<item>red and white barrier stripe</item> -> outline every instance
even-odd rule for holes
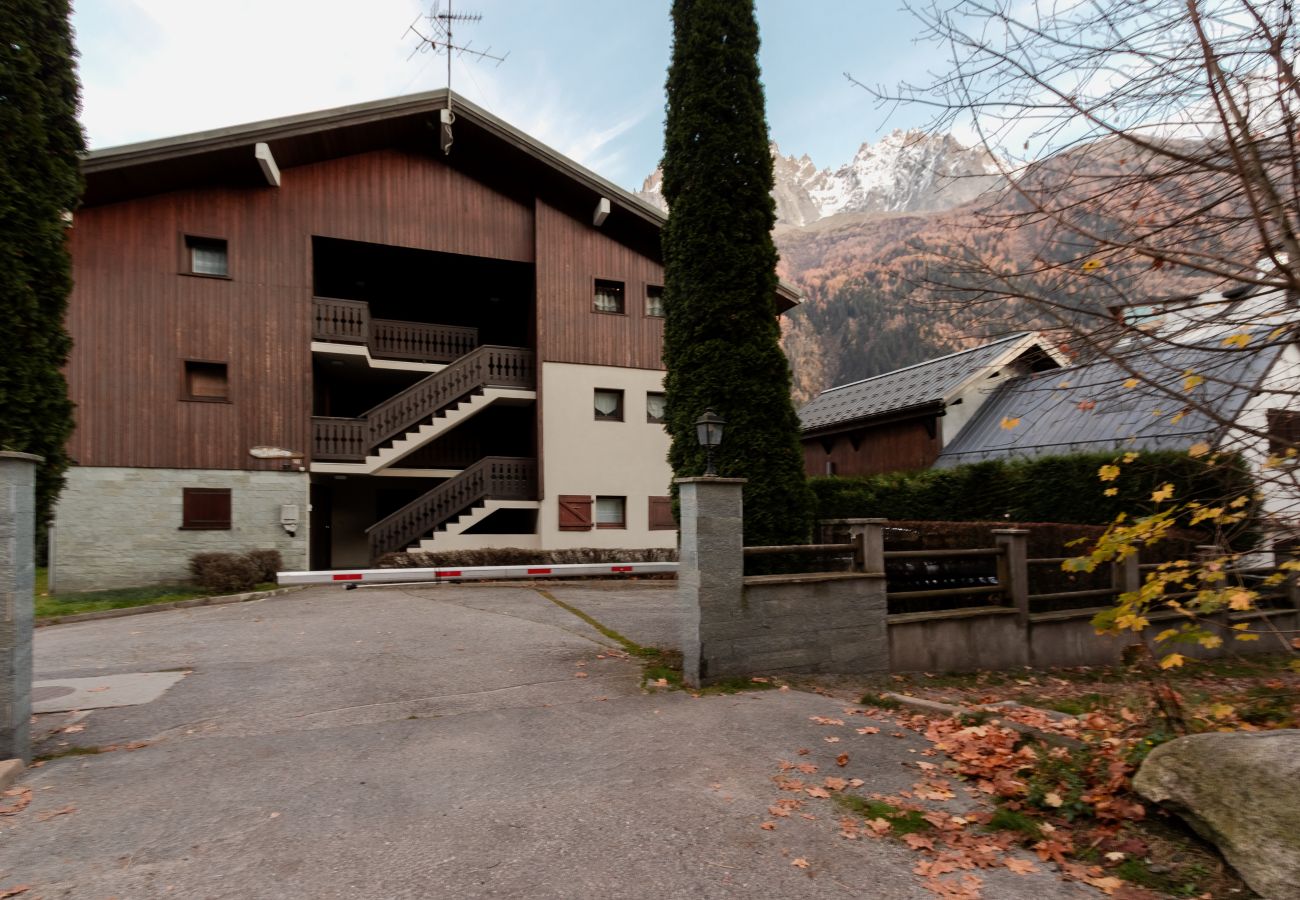
[[[404,583],[436,583],[481,580],[497,580],[650,574],[675,574],[679,566],[676,562],[623,562],[546,565],[521,565],[448,568],[394,568],[284,572],[277,573],[278,585],[340,584],[346,586],[365,584]]]

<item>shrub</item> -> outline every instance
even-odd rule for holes
[[[257,582],[272,582],[276,580],[277,573],[284,568],[281,554],[278,550],[270,549],[256,549],[248,551],[244,556],[258,568],[258,575]]]
[[[677,550],[668,548],[628,549],[579,548],[548,550],[534,550],[518,548],[485,548],[437,552],[391,553],[381,558],[377,565],[382,568],[413,568],[496,566],[515,565],[548,565],[615,562],[652,562],[677,561]]]
[[[201,588],[219,593],[235,593],[250,590],[259,583],[262,570],[257,562],[245,555],[226,552],[195,553],[190,560],[190,570],[193,582]]]
[[[1144,451],[1109,485],[1097,480],[1100,467],[1114,463],[1122,451],[1022,459],[994,460],[946,469],[883,474],[861,478],[819,477],[809,481],[817,501],[817,518],[881,517],[893,520],[919,520],[931,522],[1044,522],[1105,526],[1123,512],[1131,518],[1156,510],[1150,494],[1163,484],[1173,483],[1177,500],[1220,501],[1254,493],[1254,483],[1244,462],[1236,457],[1220,458],[1212,465],[1177,451]],[[1249,526],[1233,543],[1242,550],[1255,544],[1257,529]],[[1105,496],[1105,488],[1116,488],[1115,496]]]

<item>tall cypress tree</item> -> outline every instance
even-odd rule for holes
[[[0,0],[0,449],[36,453],[46,460],[37,475],[37,523],[45,522],[63,484],[67,463],[65,444],[72,428],[72,408],[62,370],[72,343],[63,325],[71,283],[65,215],[76,207],[82,188],[79,159],[85,141],[77,118],[79,94],[67,0]]]
[[[665,271],[666,424],[673,440],[669,460],[677,476],[697,476],[704,471],[705,453],[697,444],[694,421],[710,406],[729,423],[716,459],[720,475],[748,478],[744,493],[746,545],[806,542],[811,528],[811,497],[805,481],[798,420],[790,397],[790,367],[780,347],[775,303],[777,254],[770,234],[774,225],[773,172],[757,58],[759,40],[752,0],[673,0],[674,44],[668,79],[663,191],[671,212],[662,236]]]

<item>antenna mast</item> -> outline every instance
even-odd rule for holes
[[[453,142],[452,129],[455,117],[452,107],[451,83],[453,54],[459,56],[468,55],[477,60],[492,60],[499,66],[509,55],[493,55],[490,45],[486,50],[473,49],[470,43],[458,45],[453,40],[453,24],[459,22],[476,23],[482,20],[482,15],[477,13],[452,13],[452,0],[447,0],[446,12],[442,11],[440,0],[435,0],[429,15],[417,17],[408,28],[408,32],[415,35],[419,42],[408,58],[424,52],[445,53],[447,57],[447,81],[448,95],[447,108],[441,111],[441,131],[440,144],[445,154],[449,154]],[[428,22],[427,34],[417,26],[422,19]]]

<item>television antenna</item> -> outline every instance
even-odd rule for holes
[[[491,45],[484,50],[475,49],[470,42],[458,45],[453,38],[453,27],[460,23],[477,23],[483,19],[480,13],[453,13],[451,0],[446,0],[446,10],[442,9],[441,0],[434,0],[430,14],[417,16],[406,31],[417,36],[418,44],[408,57],[408,61],[416,55],[429,52],[447,55],[448,107],[441,111],[441,128],[440,143],[445,154],[449,154],[453,140],[452,127],[455,121],[451,94],[453,57],[467,56],[479,61],[494,61],[498,67],[508,56],[508,52],[503,55],[493,54]],[[422,19],[428,25],[421,25]]]

